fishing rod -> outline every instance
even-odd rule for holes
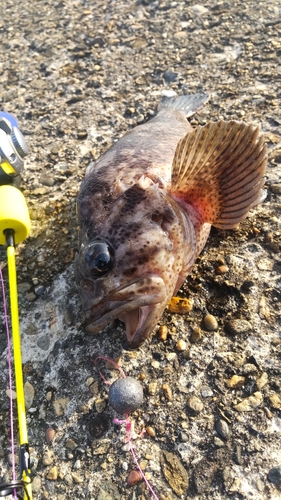
[[[30,231],[30,220],[26,201],[21,191],[16,187],[23,167],[23,160],[27,153],[27,145],[14,117],[8,113],[0,112],[0,245],[6,246],[8,269],[8,274],[10,298],[10,309],[16,392],[20,450],[19,455],[19,479],[16,478],[13,442],[13,429],[12,402],[10,398],[12,455],[12,480],[0,483],[0,497],[12,495],[15,500],[32,500],[30,461],[24,393],[22,364],[18,307],[18,298],[16,268],[16,258],[15,247],[27,237]],[[8,357],[9,355],[9,333],[5,300],[4,282],[2,278],[2,288],[8,343]],[[9,363],[10,394],[11,392],[11,364]]]

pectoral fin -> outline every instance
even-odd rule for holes
[[[187,208],[191,206],[196,211],[201,224],[206,222],[223,229],[235,228],[246,217],[248,210],[263,200],[262,190],[267,159],[266,146],[259,127],[241,122],[232,121],[228,122],[221,121],[217,122],[210,122],[203,127],[199,127],[178,142],[172,168],[172,182],[170,194]]]

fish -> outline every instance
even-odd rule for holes
[[[193,95],[165,97],[160,101],[157,114],[150,120],[133,128],[115,143],[98,159],[87,167],[85,177],[81,184],[77,202],[81,245],[75,259],[75,279],[85,317],[88,332],[97,333],[117,318],[126,325],[126,348],[137,349],[151,334],[161,317],[171,297],[176,294],[184,282],[206,242],[212,225],[223,230],[235,228],[244,220],[249,210],[264,200],[264,180],[267,158],[266,144],[259,126],[233,120],[209,121],[204,125],[193,128],[187,119],[204,106],[209,97],[204,91]]]

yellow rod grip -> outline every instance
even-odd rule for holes
[[[18,419],[20,444],[28,444],[28,439],[26,417],[23,380],[22,363],[21,354],[20,331],[19,325],[18,304],[17,282],[16,271],[15,246],[8,246],[7,249],[8,271],[10,292],[11,319],[14,359],[14,361],[17,401]],[[24,500],[28,499],[32,500],[31,484],[27,484],[28,497],[25,492]],[[30,480],[24,471],[22,479],[28,483]]]

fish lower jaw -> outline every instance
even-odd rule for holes
[[[126,289],[131,291],[127,295],[125,288],[117,292],[113,292],[102,302],[89,309],[86,313],[86,319],[89,323],[86,329],[90,333],[97,333],[109,323],[117,319],[125,323],[126,327],[126,335],[129,348],[136,348],[148,337],[155,325],[155,317],[159,318],[167,302],[167,291],[164,281],[158,275],[140,280],[132,293],[132,284]],[[141,288],[144,283],[150,285],[149,294],[147,288]],[[116,300],[117,297],[124,300]],[[159,315],[158,310],[161,311]]]
[[[126,335],[129,348],[130,347],[136,345],[136,347],[145,340],[146,337],[143,334],[143,328],[145,324],[149,314],[153,311],[154,307],[153,305],[146,305],[133,310],[129,312],[118,318],[125,324],[126,328]]]

